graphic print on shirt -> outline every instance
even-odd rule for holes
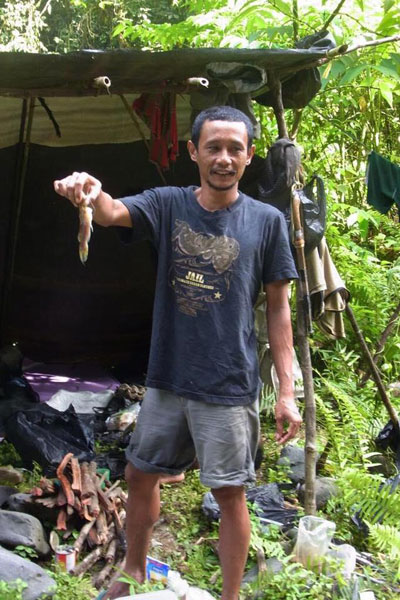
[[[240,247],[238,241],[225,235],[218,236],[194,232],[185,221],[176,220],[172,235],[173,261],[168,280],[175,290],[179,311],[191,316],[197,316],[198,311],[206,310],[209,303],[222,302],[229,291],[232,274],[232,265],[239,255]]]

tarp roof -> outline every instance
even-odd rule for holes
[[[181,49],[164,52],[155,52],[127,49],[104,51],[86,50],[72,53],[60,54],[0,53],[0,95],[29,96],[72,96],[95,95],[99,93],[93,85],[93,80],[98,77],[107,76],[111,81],[110,91],[115,94],[141,92],[154,89],[159,90],[165,86],[182,91],[188,77],[204,77],[207,73],[207,64],[218,62],[231,62],[252,65],[268,71],[278,72],[281,79],[303,69],[313,67],[327,56],[327,47],[314,46],[308,49],[235,49],[215,48]]]

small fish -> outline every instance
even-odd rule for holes
[[[80,222],[78,235],[79,247],[79,254],[82,264],[86,263],[88,256],[88,245],[91,237],[91,233],[93,229],[92,225],[93,215],[93,208],[88,204],[84,201],[79,207],[79,222]]]

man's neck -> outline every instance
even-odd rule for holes
[[[239,194],[237,187],[225,191],[211,190],[206,187],[200,187],[195,190],[195,195],[199,204],[206,210],[211,212],[229,207],[236,202]]]

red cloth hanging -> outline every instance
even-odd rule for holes
[[[175,162],[179,153],[179,146],[177,129],[176,106],[176,94],[171,92],[164,92],[155,94],[148,93],[144,93],[132,103],[133,109],[146,124],[150,130],[150,150],[149,159],[160,166],[163,170],[167,170],[170,166],[170,162]]]

